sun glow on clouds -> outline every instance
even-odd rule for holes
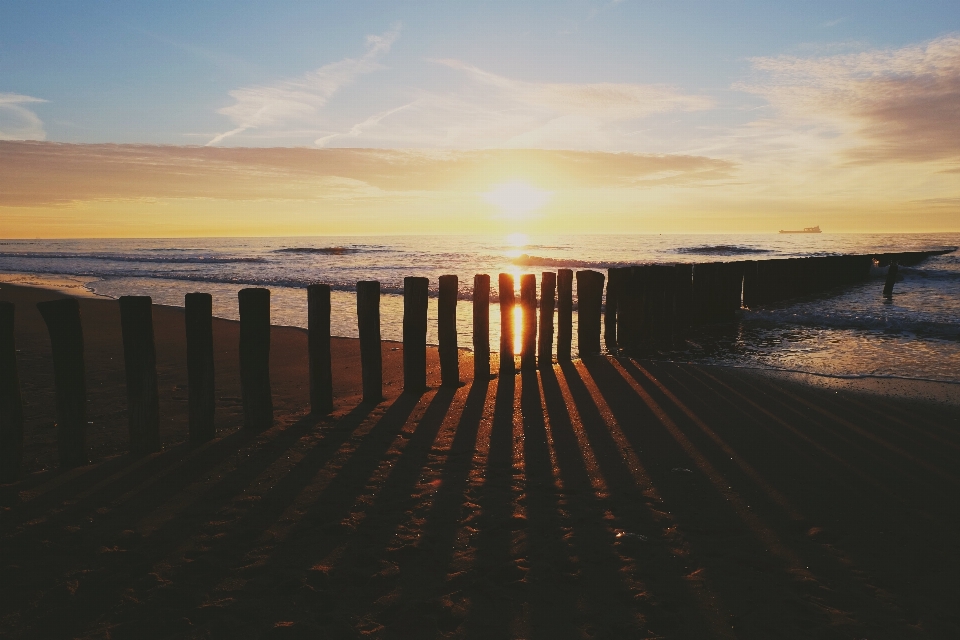
[[[484,200],[498,207],[506,218],[519,221],[524,219],[530,214],[546,205],[552,197],[553,193],[532,186],[525,182],[519,180],[497,185],[488,192],[483,194]]]

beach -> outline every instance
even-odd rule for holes
[[[49,338],[34,304],[65,294],[2,283],[0,299],[16,303],[16,346],[26,425],[23,479],[0,489],[0,635],[12,638],[364,638],[948,638],[960,636],[958,571],[960,567],[960,406],[953,382],[834,380],[740,368],[598,356],[538,370],[474,381],[471,353],[461,350],[461,387],[440,387],[437,349],[428,346],[428,392],[402,394],[402,344],[383,341],[384,403],[361,403],[359,343],[351,337],[332,340],[335,411],[329,416],[309,415],[306,330],[276,325],[271,330],[270,372],[275,411],[274,426],[256,434],[242,428],[236,321],[214,318],[217,439],[200,445],[188,442],[186,357],[183,310],[153,306],[163,449],[142,457],[127,453],[126,395],[118,303],[93,296],[80,298],[86,354],[90,465],[67,470],[57,469],[53,375]]]

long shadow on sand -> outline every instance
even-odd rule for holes
[[[361,638],[714,638],[884,638],[959,637],[956,576],[960,568],[960,431],[956,409],[831,393],[729,370],[599,357],[465,387],[402,395],[387,406],[360,405],[340,419],[292,418],[262,433],[237,432],[205,445],[182,445],[152,456],[121,456],[81,470],[37,475],[9,489],[23,499],[9,504],[0,521],[0,636],[15,638],[102,637],[120,638],[283,637]]]

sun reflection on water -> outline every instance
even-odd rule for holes
[[[519,302],[515,305],[513,314],[514,318],[514,353],[519,354],[522,349],[522,337],[523,315],[523,309]]]

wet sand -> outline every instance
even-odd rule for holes
[[[126,404],[117,302],[81,299],[86,344],[92,465],[66,471],[56,470],[52,365],[47,334],[33,304],[59,293],[1,284],[0,298],[17,303],[17,347],[26,419],[25,478],[0,490],[0,636],[15,638],[636,638],[960,638],[960,500],[960,409],[951,404],[820,387],[753,371],[597,357],[547,370],[473,382],[470,353],[462,353],[460,389],[438,389],[437,353],[429,351],[431,389],[420,397],[401,393],[402,350],[384,342],[385,403],[360,404],[359,349],[354,339],[333,340],[337,412],[321,419],[307,414],[306,333],[278,326],[272,330],[271,373],[277,418],[274,428],[253,435],[241,429],[236,322],[215,320],[218,439],[200,446],[186,442],[186,376],[182,310],[155,307],[164,450],[146,457],[126,454]]]

